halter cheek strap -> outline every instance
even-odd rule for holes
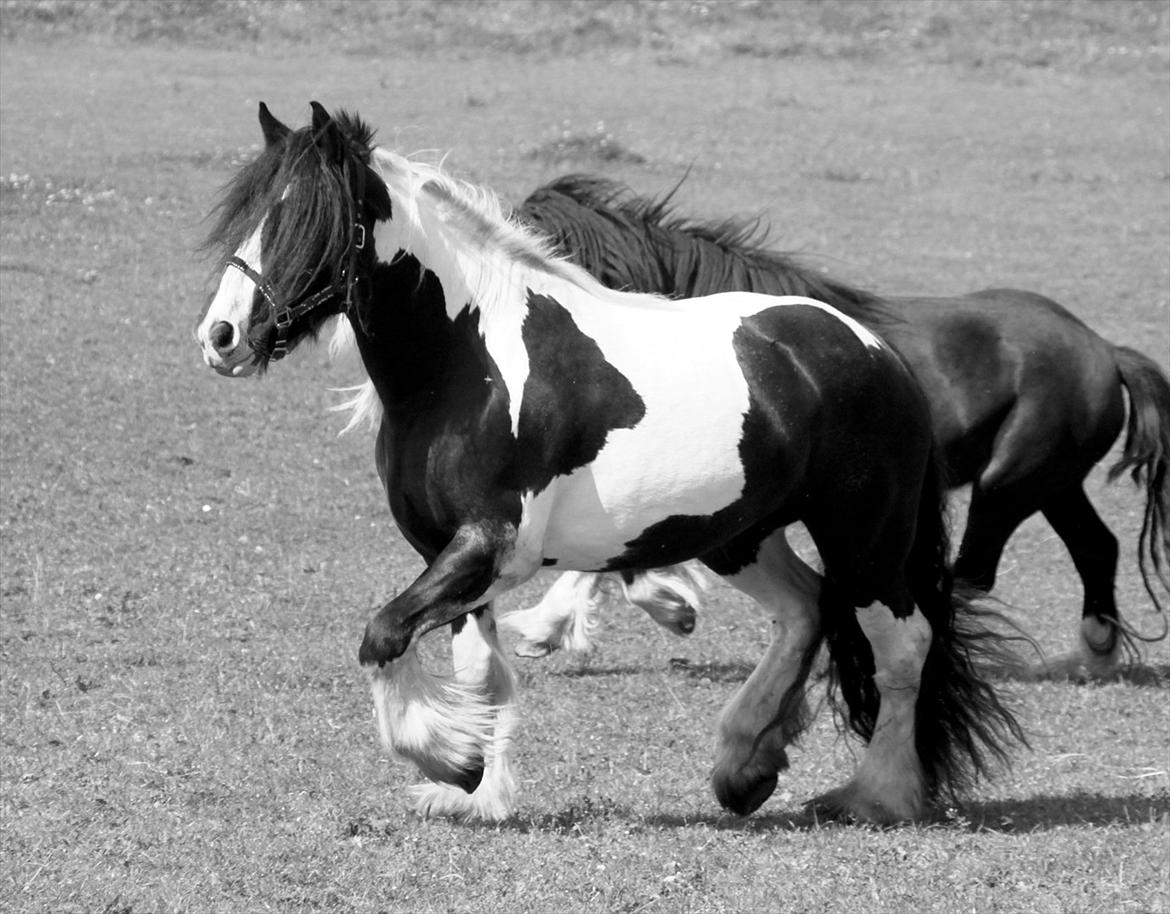
[[[277,300],[270,283],[241,258],[232,255],[226,262],[227,266],[239,270],[253,282],[257,290],[265,300],[273,316],[276,329],[276,339],[268,358],[274,361],[283,358],[287,353],[288,333],[294,322],[319,308],[331,299],[339,297],[337,286],[330,286],[293,304],[282,306]],[[348,305],[352,283],[347,282],[346,301]],[[364,242],[364,227],[360,226],[361,230]]]

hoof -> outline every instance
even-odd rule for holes
[[[726,809],[738,815],[747,816],[759,808],[774,792],[778,783],[778,771],[786,769],[789,764],[785,755],[775,766],[766,767],[757,765],[736,769],[729,773],[723,773],[717,768],[712,777],[712,787],[718,801]]]
[[[1119,634],[1118,625],[1113,621],[1097,616],[1088,616],[1083,619],[1080,628],[1081,641],[1087,657],[1098,659],[1109,659],[1117,650],[1119,642]]]
[[[405,757],[414,762],[422,775],[430,780],[458,787],[468,794],[476,790],[483,778],[484,764],[482,757],[474,759],[468,763],[457,767],[424,753],[402,753]]]
[[[463,769],[456,777],[452,783],[462,789],[465,793],[470,794],[474,793],[478,788],[483,779],[485,767],[481,762],[478,766]]]
[[[694,631],[697,621],[697,614],[693,607],[688,605],[682,608],[678,613],[675,622],[674,632],[681,636],[689,635]]]
[[[898,802],[896,798],[880,799],[863,796],[851,784],[827,792],[806,803],[806,809],[826,818],[847,822],[865,823],[885,827],[915,822],[925,818],[925,810],[921,803],[910,801]]]
[[[551,654],[554,649],[549,642],[539,641],[521,640],[514,646],[514,653],[518,656],[530,659],[538,659],[543,658]]]
[[[653,605],[643,605],[643,608],[657,624],[676,635],[683,636],[691,634],[695,630],[697,619],[697,614],[694,608],[688,604],[673,604],[668,607]]]

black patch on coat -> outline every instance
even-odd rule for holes
[[[745,412],[738,449],[745,479],[742,496],[711,515],[673,515],[649,527],[608,563],[607,570],[670,564],[699,556],[720,575],[734,574],[754,561],[760,542],[778,528],[799,521],[829,490],[858,491],[868,480],[853,479],[850,475],[873,465],[864,449],[882,446],[887,433],[873,361],[854,333],[837,318],[813,306],[790,305],[770,308],[745,318],[732,336],[732,344],[749,389],[749,409]]]
[[[505,485],[514,451],[507,389],[479,331],[479,310],[466,308],[452,320],[447,314],[444,292],[436,274],[422,268],[416,258],[401,253],[390,263],[379,263],[373,278],[375,298],[386,305],[374,312],[370,336],[355,328],[364,363],[386,409],[378,436],[376,462],[396,521],[411,544],[429,560],[448,544],[458,527],[475,517],[518,526],[521,512],[519,493]]]
[[[508,484],[520,490],[540,492],[557,476],[566,475],[594,460],[603,448],[610,430],[635,427],[645,415],[645,404],[628,379],[608,361],[595,341],[580,330],[567,310],[553,298],[528,291],[528,312],[522,327],[522,338],[529,357],[529,373],[524,386],[514,463]]]

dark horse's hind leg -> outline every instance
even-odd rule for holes
[[[1083,583],[1084,596],[1081,637],[1087,660],[1094,666],[1111,667],[1120,648],[1119,619],[1114,590],[1119,550],[1117,541],[1091,505],[1082,487],[1078,487],[1050,500],[1043,509],[1044,515],[1067,547]]]
[[[1043,666],[1046,675],[1069,673],[1105,676],[1115,665],[1121,647],[1114,587],[1118,555],[1118,542],[1094,510],[1078,480],[1074,485],[1059,492],[1046,494],[1042,504],[1022,492],[1023,487],[1017,484],[1009,488],[985,489],[976,484],[973,488],[965,533],[954,568],[956,578],[988,593],[996,582],[998,566],[1007,541],[1023,521],[1040,510],[1068,549],[1082,582],[1084,597],[1080,635],[1084,656],[1056,659]]]
[[[990,592],[995,585],[999,563],[1008,540],[1022,522],[1039,509],[1039,505],[1015,492],[983,489],[977,482],[972,489],[965,531],[954,566],[954,573],[956,578],[984,592]]]

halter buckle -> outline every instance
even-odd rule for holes
[[[366,239],[366,228],[360,221],[355,224],[356,233],[355,236],[354,250],[359,251],[364,250]]]

